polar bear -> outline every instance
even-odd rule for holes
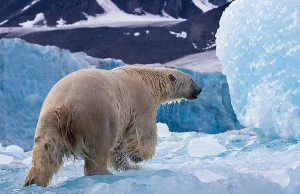
[[[50,91],[43,103],[37,124],[33,149],[32,166],[26,178],[24,186],[35,184],[42,186],[48,185],[54,173],[58,171],[63,162],[63,158],[80,157],[84,159],[84,175],[109,174],[108,167],[112,167],[117,170],[127,170],[136,168],[135,163],[150,159],[154,155],[157,141],[156,112],[159,104],[184,98],[188,100],[196,99],[202,90],[192,79],[189,75],[175,69],[167,68],[158,68],[131,66],[124,66],[110,70],[89,69],[79,70],[68,75],[56,83]]]

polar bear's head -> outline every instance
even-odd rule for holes
[[[197,99],[200,94],[202,90],[195,82],[190,75],[187,74],[175,69],[171,69],[168,75],[168,78],[170,83],[173,87],[173,92],[170,93],[169,100],[183,99],[182,98],[189,100]]]
[[[160,103],[162,103],[184,99],[190,100],[197,99],[202,90],[193,80],[191,76],[181,71],[171,68],[164,68],[158,67],[160,68],[137,66],[125,66],[116,68],[116,70],[120,69],[130,74],[134,78],[139,77],[147,86],[151,90],[151,94],[156,98],[157,98]]]

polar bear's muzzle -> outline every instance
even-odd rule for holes
[[[202,91],[202,89],[193,81],[192,80],[191,87],[191,93],[188,99],[190,100],[197,99],[200,94]]]

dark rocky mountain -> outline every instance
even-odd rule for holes
[[[57,21],[62,18],[69,24],[73,23],[80,20],[85,20],[86,18],[82,12],[92,15],[103,13],[105,12],[98,4],[95,0],[33,0],[6,0],[0,3],[0,23],[7,20],[1,27],[15,26],[19,26],[19,23],[24,22],[28,20],[33,20],[38,13],[44,13],[48,26],[55,26]],[[31,6],[29,7],[26,10],[26,6]]]
[[[81,26],[74,28],[55,28],[45,31],[36,30],[29,33],[10,33],[14,30],[6,32],[0,30],[0,38],[12,38],[19,37],[31,43],[35,43],[43,45],[53,45],[63,48],[68,49],[72,52],[78,52],[83,51],[94,57],[103,58],[114,58],[121,59],[126,63],[130,64],[139,63],[143,64],[150,63],[162,63],[191,54],[214,48],[215,34],[219,26],[219,20],[225,8],[229,5],[226,0],[210,0],[208,5],[217,7],[205,13],[193,3],[197,1],[207,4],[208,0],[112,0],[120,9],[129,14],[141,15],[145,14],[164,15],[165,13],[175,18],[185,18],[185,21],[160,26],[148,25],[141,25],[126,27],[97,27]],[[96,0],[6,0],[6,2],[0,1],[0,22],[2,29],[9,29],[9,27],[18,27],[21,22],[31,21],[40,13],[44,13],[44,20],[34,25],[39,25],[56,26],[58,20],[63,19],[67,25],[86,19],[85,14],[92,16],[104,13],[106,8],[100,6]],[[97,0],[105,3],[110,0]],[[19,31],[23,31],[20,26]]]

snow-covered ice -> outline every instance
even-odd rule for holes
[[[238,0],[233,2],[226,10],[222,16],[220,23],[220,27],[217,33],[217,56],[222,61],[223,67],[223,72],[227,78],[230,90],[231,99],[234,110],[239,120],[244,126],[257,128],[257,131],[271,137],[279,137],[296,139],[300,139],[300,52],[300,2],[293,0],[266,0],[262,1],[242,0]]]
[[[299,141],[273,140],[261,137],[251,129],[243,129],[212,135],[193,132],[177,133],[171,132],[170,136],[158,137],[157,151],[154,158],[141,164],[142,168],[140,170],[117,172],[112,171],[114,175],[83,177],[83,161],[67,162],[57,175],[55,175],[49,187],[45,188],[34,185],[24,188],[22,186],[25,177],[30,167],[30,162],[31,152],[28,152],[23,158],[15,159],[9,163],[0,165],[0,191],[4,193],[97,193],[181,193],[247,193],[297,193],[300,188],[299,180],[300,166],[300,145]],[[204,138],[209,138],[213,139],[228,150],[216,156],[208,154],[204,157],[194,157],[189,154],[189,146],[194,139],[201,139]],[[208,141],[206,145],[201,145],[207,148],[214,147],[215,142]],[[9,161],[0,155],[0,161],[4,160]],[[158,132],[161,128],[162,124],[158,124]]]

